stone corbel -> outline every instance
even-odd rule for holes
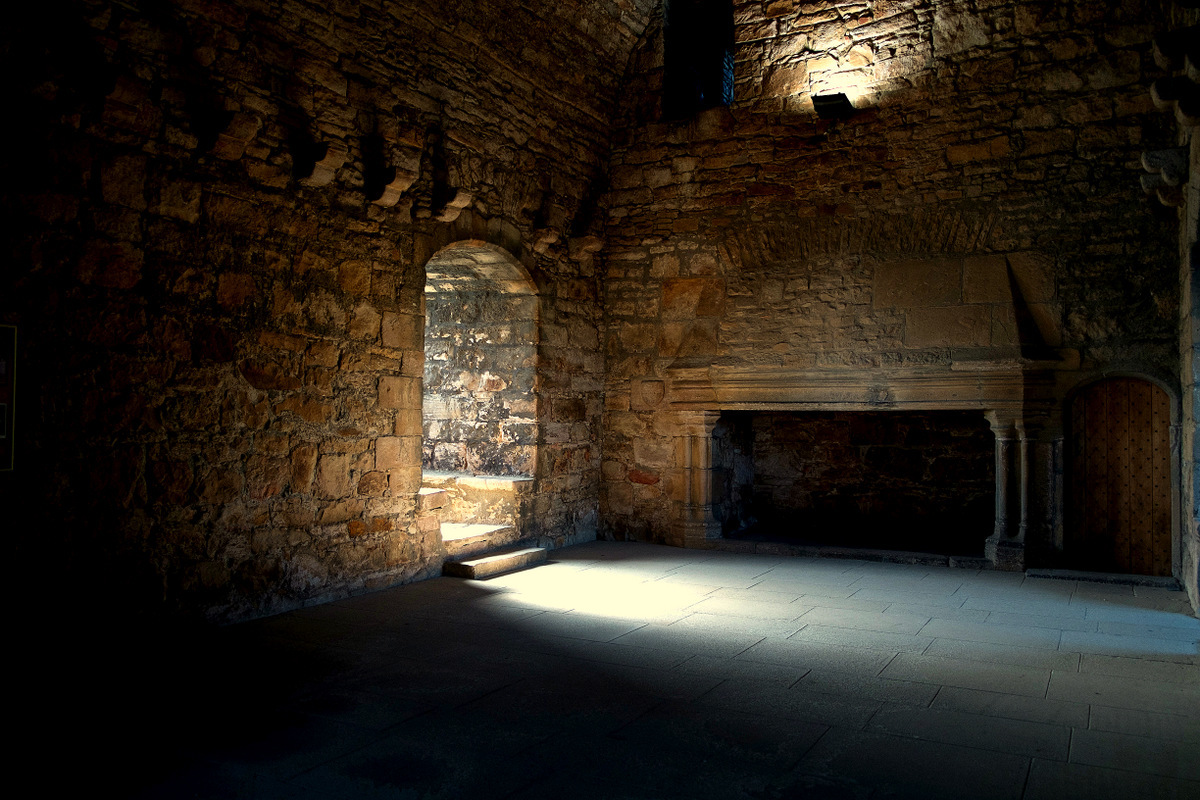
[[[300,182],[307,186],[318,187],[328,185],[334,178],[338,169],[344,164],[347,158],[347,154],[344,150],[325,144],[319,146],[321,155],[313,164],[311,171],[308,175],[299,178]]]
[[[458,189],[450,200],[443,207],[437,215],[436,219],[441,222],[454,222],[465,208],[470,205],[473,199],[473,195],[463,189]]]
[[[1149,196],[1154,195],[1165,207],[1181,207],[1185,201],[1185,195],[1182,187],[1169,185],[1162,175],[1143,174],[1139,179],[1144,193]]]
[[[373,204],[386,208],[394,207],[399,201],[400,197],[414,185],[420,176],[420,153],[416,155],[401,159],[397,166],[390,170],[390,180],[385,181],[379,196],[370,200]]]
[[[1160,150],[1143,152],[1141,160],[1142,165],[1147,174],[1141,175],[1141,184],[1144,192],[1148,195],[1154,194],[1164,206],[1178,207],[1183,205],[1185,198],[1182,186],[1188,182],[1190,176],[1187,150],[1183,148],[1171,148]]]
[[[1194,127],[1200,124],[1200,86],[1195,83],[1185,74],[1157,79],[1151,86],[1151,97],[1156,109],[1166,112],[1173,112],[1179,124],[1185,127]]]
[[[588,267],[592,264],[594,253],[598,252],[604,246],[604,241],[598,237],[593,235],[571,237],[568,242],[569,256],[583,266]]]
[[[404,170],[396,169],[392,180],[383,186],[380,196],[370,201],[374,204],[384,208],[390,208],[396,205],[400,198],[415,182],[418,176],[414,173]]]
[[[212,153],[219,158],[232,161],[241,158],[250,142],[256,137],[262,126],[261,120],[255,115],[243,112],[237,112],[232,115],[229,123],[222,132],[217,135],[216,141],[212,149]]]

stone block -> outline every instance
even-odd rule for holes
[[[311,489],[315,474],[318,453],[316,445],[302,444],[293,449],[291,456],[291,477],[290,482],[291,490],[296,493],[308,493]]]
[[[381,324],[381,315],[370,303],[361,303],[352,310],[350,319],[349,328],[350,334],[353,338],[374,341],[380,336]]]
[[[714,356],[718,354],[720,350],[718,339],[718,319],[700,319],[687,326],[678,350],[678,355],[695,357]]]
[[[315,493],[319,496],[330,498],[340,498],[349,496],[351,492],[351,476],[350,472],[351,456],[347,454],[331,454],[322,454],[318,461],[315,482]]]
[[[676,454],[675,440],[669,439],[641,439],[634,442],[634,458],[640,467],[646,469],[664,469],[674,465]]]
[[[189,223],[196,223],[200,217],[201,195],[200,185],[196,183],[178,180],[174,180],[162,186],[156,210],[159,214]]]
[[[244,467],[248,494],[253,499],[264,499],[281,494],[288,484],[292,471],[290,462],[285,459],[256,454],[247,458]]]
[[[339,348],[335,343],[321,341],[310,344],[306,352],[305,363],[310,366],[329,367],[336,367],[339,359]]]
[[[128,207],[137,210],[146,209],[145,189],[146,157],[139,155],[116,156],[101,167],[101,191],[104,202]]]
[[[962,300],[962,260],[955,258],[931,258],[889,261],[879,264],[874,273],[872,296],[873,307],[877,309],[895,307],[907,308],[940,307],[955,305]]]
[[[991,336],[991,307],[984,305],[960,305],[944,308],[917,308],[909,310],[905,316],[906,321],[904,342],[907,347],[981,347],[989,344]]]
[[[770,70],[764,80],[763,91],[764,95],[774,97],[780,97],[804,93],[808,91],[808,64],[801,62],[797,64],[777,67]]]
[[[1025,303],[1043,303],[1053,300],[1056,294],[1053,269],[1055,260],[1050,256],[1035,252],[1021,252],[1008,255],[1007,260]]]
[[[355,499],[341,499],[324,507],[317,518],[320,525],[329,525],[349,522],[351,520],[361,517],[363,510],[363,501]]]
[[[381,496],[386,494],[389,485],[387,472],[377,470],[365,473],[359,480],[357,488],[358,495],[375,496]]]
[[[664,319],[688,319],[707,316],[720,316],[724,313],[726,296],[724,280],[716,278],[675,278],[664,280],[662,291],[662,315]]]
[[[974,164],[1008,156],[1011,152],[1011,144],[1007,136],[1003,136],[959,145],[947,146],[947,161],[952,165],[961,165]]]
[[[341,263],[338,268],[338,283],[343,292],[350,294],[364,296],[370,294],[372,271],[370,262],[362,260],[350,260]]]
[[[420,379],[412,377],[384,376],[379,379],[378,392],[378,403],[380,407],[388,409],[403,409],[420,408],[422,400]]]
[[[934,54],[940,57],[952,55],[969,49],[986,46],[991,40],[991,25],[984,16],[974,13],[968,3],[960,1],[945,3],[936,7],[934,14],[932,35]]]
[[[650,277],[655,278],[671,278],[678,277],[680,269],[680,262],[678,257],[673,254],[662,254],[654,257],[651,263],[650,270]]]
[[[376,440],[375,470],[388,470],[419,466],[421,462],[421,436],[390,436],[380,437]]]
[[[383,346],[401,349],[418,349],[422,348],[424,318],[418,315],[384,312],[382,316],[382,324],[381,331]]]
[[[1012,296],[1009,281],[1007,261],[1003,255],[990,255],[965,258],[963,264],[963,301],[971,304],[992,303],[1011,304]]]

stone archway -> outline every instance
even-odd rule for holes
[[[440,249],[427,263],[423,302],[425,322],[422,410],[422,512],[436,519],[448,560],[446,568],[465,560],[524,541],[531,535],[533,486],[537,463],[538,409],[536,386],[539,320],[536,287],[525,269],[502,248],[476,241],[461,241]]]
[[[448,246],[433,256],[426,266],[423,396],[423,469],[487,475],[532,476],[536,462],[537,425],[535,385],[538,319],[536,288],[524,269],[501,249],[481,243],[464,242]]]
[[[1162,576],[1173,574],[1172,513],[1171,399],[1164,390],[1143,378],[1123,377],[1101,380],[1087,386],[1075,395],[1070,404],[1070,440],[1067,481],[1068,507],[1063,555],[1071,567],[1104,572]]]

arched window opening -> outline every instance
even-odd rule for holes
[[[733,101],[733,63],[734,41],[733,9],[731,0],[664,0],[664,58],[663,117],[670,119],[685,119],[709,108],[730,105]]]
[[[423,414],[423,470],[501,476],[533,476],[536,459],[537,422],[534,386],[537,325],[537,300],[531,280],[507,255],[480,245],[458,245],[443,249],[426,266],[425,311],[426,315]]]

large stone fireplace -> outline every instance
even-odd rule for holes
[[[941,528],[968,527],[956,542],[948,534],[938,544],[981,555],[997,568],[1024,569],[1027,545],[1052,547],[1061,537],[1061,486],[1062,434],[1050,401],[1051,373],[1035,362],[991,362],[942,368],[879,370],[772,370],[711,367],[673,370],[663,385],[635,386],[634,392],[658,394],[675,409],[677,458],[681,466],[674,510],[673,538],[685,546],[707,547],[761,520],[750,518],[765,507],[777,522],[806,515],[816,523],[869,529],[860,538],[869,546],[886,547],[887,538],[869,530],[871,525],[892,524],[909,514]],[[746,469],[745,446],[749,436],[777,455],[787,449],[786,438],[811,439],[818,431],[827,434],[820,447],[861,452],[843,452],[833,460],[868,466],[873,457],[892,464],[866,484],[853,474],[831,479],[846,489],[844,501],[828,490],[821,499],[804,499],[806,478],[799,475],[765,504],[768,483],[777,479],[778,463]],[[917,535],[886,549],[919,550],[925,542]],[[981,452],[990,451],[991,465],[979,466]],[[991,491],[980,487],[980,478],[991,478]],[[887,513],[871,514],[886,499]],[[990,510],[980,510],[981,497],[990,502]],[[905,494],[909,504],[891,505]]]
[[[986,537],[992,532],[994,505],[993,435],[982,411],[728,411],[721,414],[713,433],[713,510],[725,538],[982,557]]]

